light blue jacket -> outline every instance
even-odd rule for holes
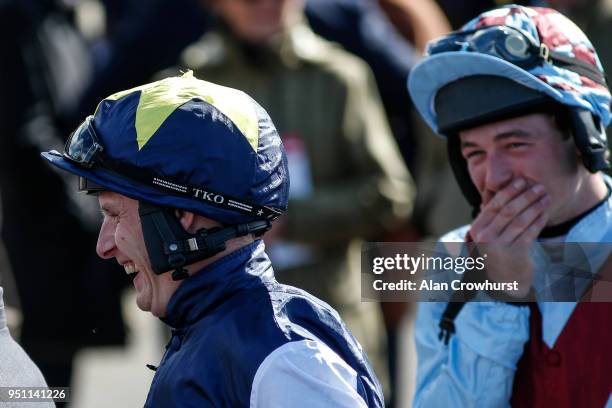
[[[445,302],[420,302],[415,331],[415,339],[418,358],[416,390],[413,407],[504,407],[509,406],[515,372],[529,336],[529,320],[530,312],[527,306],[516,306],[501,302],[467,302],[455,320],[456,333],[451,337],[447,346],[439,338],[439,321],[446,306]],[[570,230],[564,242],[612,242],[612,198],[608,198]],[[553,346],[576,306],[576,302],[537,302],[542,315],[543,340],[549,347]],[[462,242],[469,226],[465,226],[447,234],[440,239],[445,242]],[[592,267],[595,272],[603,262],[603,257],[593,261],[589,256],[589,262],[596,262]],[[606,177],[606,183],[610,186],[612,181]],[[611,399],[606,406],[612,406]]]

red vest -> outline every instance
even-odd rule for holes
[[[592,408],[603,408],[608,400],[612,391],[612,303],[596,302],[591,303],[579,302],[551,350],[542,340],[542,317],[535,302],[531,308],[530,331],[530,339],[527,343],[515,375],[511,403],[512,407]]]

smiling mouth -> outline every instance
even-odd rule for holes
[[[133,262],[129,262],[123,265],[123,266],[128,277],[133,281],[139,272],[136,268],[135,264],[131,263]]]

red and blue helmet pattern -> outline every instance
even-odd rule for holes
[[[533,8],[512,5],[484,13],[467,23],[461,30],[472,30],[494,25],[506,25],[520,30],[538,43],[543,43],[552,51],[578,59],[596,67],[603,73],[603,68],[594,47],[584,33],[570,20],[555,10],[544,8]],[[606,125],[610,120],[610,92],[608,88],[572,71],[549,64],[544,64],[533,69],[531,73],[535,76],[551,86],[564,92],[567,98],[574,99],[580,104],[587,102]]]
[[[453,51],[427,57],[413,70],[409,79],[409,89],[417,108],[429,124],[436,130],[436,117],[432,102],[436,92],[446,84],[465,76],[482,74],[505,76],[531,88],[546,94],[562,104],[586,108],[598,117],[605,126],[609,125],[611,94],[607,87],[569,69],[546,62],[527,70],[517,67],[510,67],[501,59],[475,52],[465,51]],[[566,57],[575,58],[591,66],[603,74],[603,68],[594,47],[584,33],[569,19],[553,9],[512,5],[485,12],[467,23],[458,31],[459,33],[487,27],[503,25],[519,30],[538,44],[545,44],[548,49]],[[479,56],[470,59],[469,54]]]

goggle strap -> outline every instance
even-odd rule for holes
[[[573,57],[569,57],[563,54],[558,53],[554,51],[550,51],[550,59],[553,64],[561,68],[567,69],[580,75],[590,79],[599,84],[607,87],[607,79],[606,75],[602,73],[594,67],[586,62]]]
[[[187,196],[193,199],[199,199],[206,204],[249,215],[260,219],[273,220],[279,217],[284,211],[275,208],[256,204],[221,193],[213,191],[205,187],[195,187],[174,181],[168,178],[157,176],[141,168],[128,163],[113,159],[105,155],[103,146],[99,143],[99,139],[93,125],[93,116],[90,115],[70,136],[65,145],[63,157],[80,166],[89,169],[98,164],[105,170],[121,178],[126,178],[144,185],[151,186],[159,190]],[[91,140],[91,145],[87,151],[86,157],[77,159],[71,156],[70,147],[74,137],[81,138],[84,132],[88,133]],[[86,183],[79,179],[79,189],[87,188]]]
[[[154,187],[160,190],[188,197],[194,199],[199,199],[206,204],[232,211],[237,212],[256,217],[260,219],[273,220],[283,214],[283,211],[272,207],[263,206],[240,199],[202,187],[195,187],[175,182],[165,178],[150,175],[143,177],[131,178],[135,181]],[[126,178],[125,174],[116,174],[120,177]]]
[[[603,86],[608,86],[607,75],[588,63],[574,57],[570,57],[551,50],[546,44],[541,43],[538,49],[539,56],[542,60],[561,68],[567,69],[592,80],[597,83]],[[463,31],[458,30],[450,33],[442,39],[432,43],[432,46],[439,44],[445,39],[450,40],[454,40],[458,38],[464,39],[474,34],[479,31],[495,27],[505,27],[510,28],[520,33],[520,31],[513,28],[502,25],[493,25],[495,26],[484,27]],[[433,55],[429,51],[427,55]]]
[[[189,197],[192,199],[199,199],[206,204],[232,211],[238,212],[258,218],[272,221],[282,215],[283,211],[272,207],[264,206],[233,197],[229,195],[211,190],[204,187],[195,187],[174,181],[164,177],[158,177],[132,165],[117,162],[109,159],[102,154],[98,154],[96,158],[102,169],[120,178],[127,179],[133,182],[150,186],[162,191]]]

